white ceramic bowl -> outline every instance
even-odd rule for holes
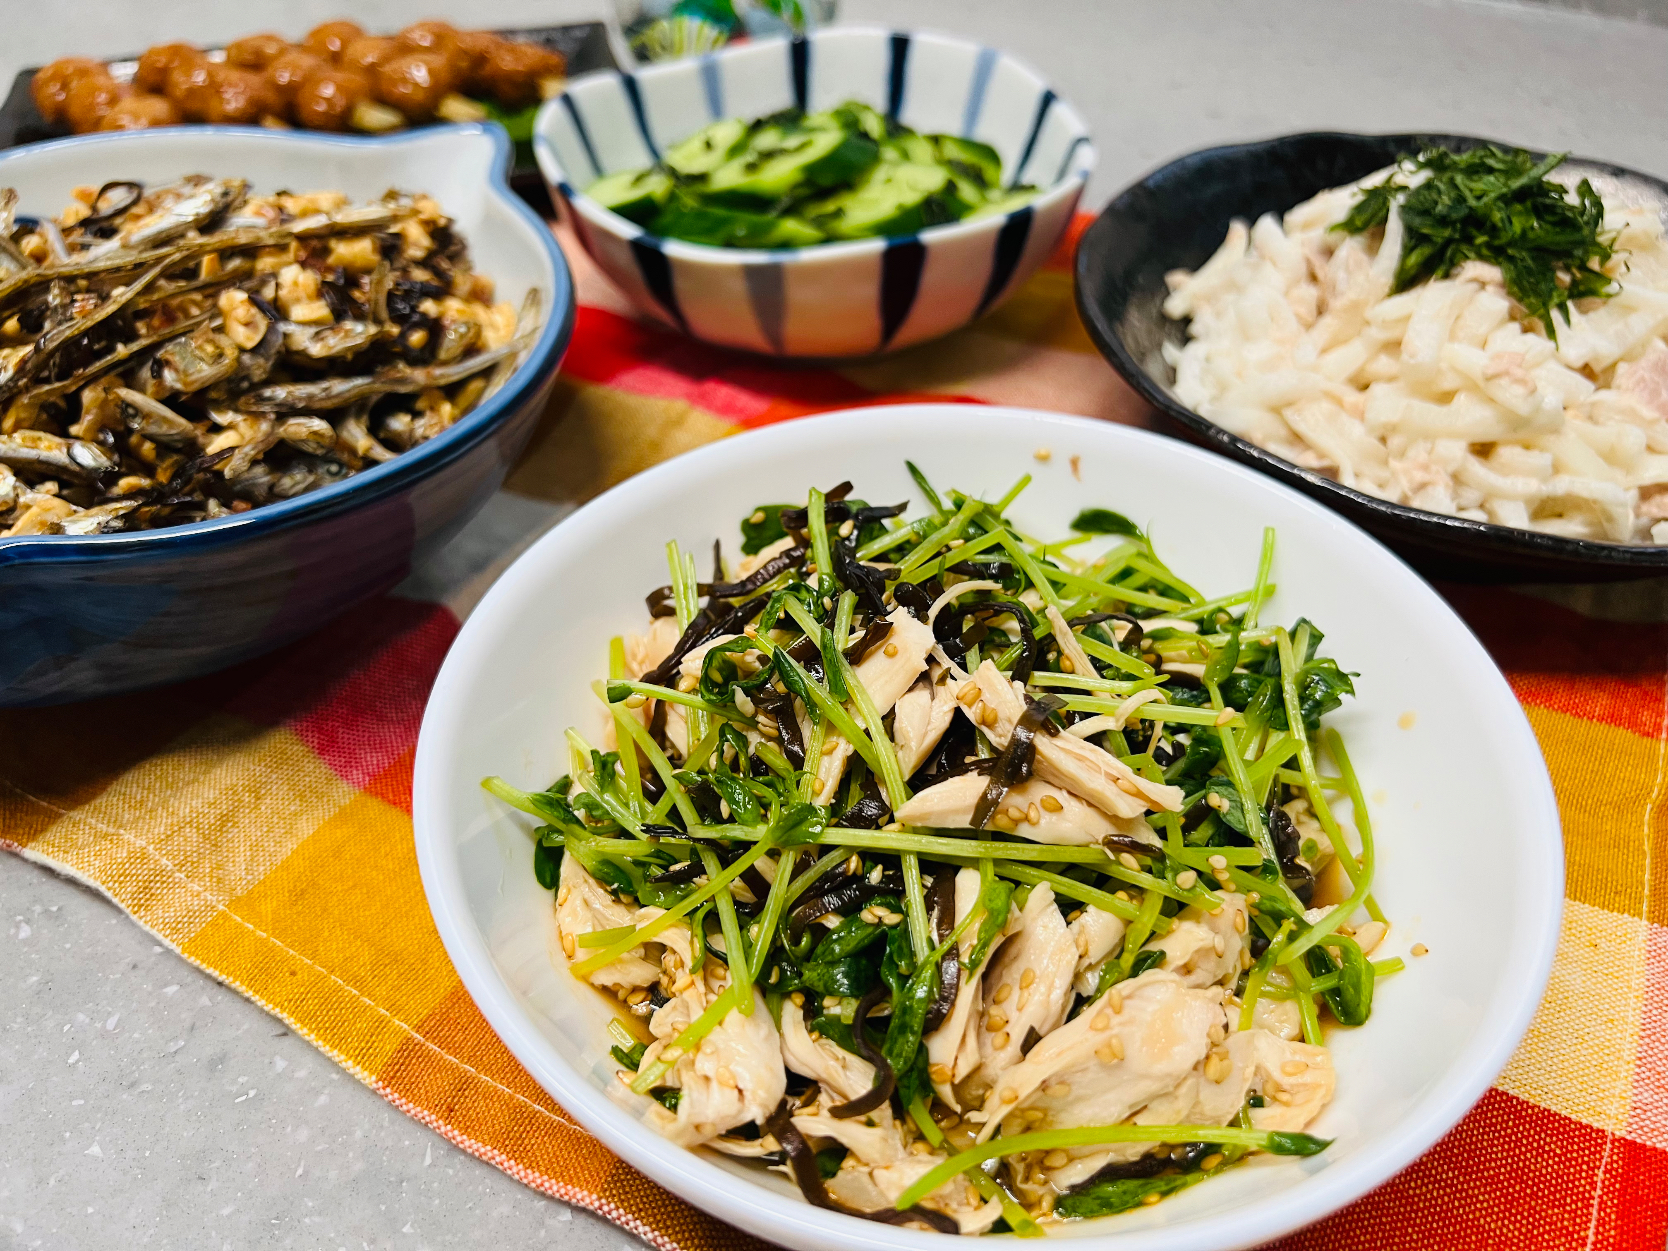
[[[499,772],[517,786],[543,788],[565,770],[564,727],[601,725],[590,682],[605,670],[607,638],[644,622],[644,590],[663,582],[668,538],[700,552],[765,500],[791,499],[849,477],[869,501],[919,500],[903,465],[910,457],[937,483],[996,498],[1025,470],[1038,478],[1011,511],[1034,534],[1062,534],[1080,507],[1112,506],[1149,528],[1167,561],[1209,596],[1249,585],[1264,525],[1277,526],[1276,591],[1262,618],[1287,622],[1306,614],[1327,632],[1325,650],[1358,674],[1358,696],[1334,716],[1375,806],[1379,901],[1395,923],[1385,954],[1427,943],[1431,953],[1380,985],[1371,1022],[1334,1033],[1338,1097],[1312,1129],[1336,1141],[1311,1159],[1262,1158],[1151,1208],[1067,1228],[1091,1247],[1210,1251],[1257,1245],[1327,1215],[1380,1184],[1427,1149],[1465,1113],[1506,1063],[1541,1000],[1558,932],[1562,898],[1561,832],[1550,782],[1534,737],[1507,684],[1471,633],[1429,586],[1362,530],[1269,478],[1180,443],[1117,425],[1015,410],[929,405],[868,409],[787,423],[702,448],[635,477],[592,502],[547,534],[507,571],[466,623],[442,669],[424,720],[415,767],[415,827],[421,873],[438,928],[465,984],[495,1030],[547,1091],[613,1150],[676,1194],[753,1233],[798,1249],[943,1247],[942,1235],[878,1225],[808,1206],[781,1177],[666,1143],[619,1104],[605,1029],[610,1007],[552,961],[553,899],[533,880],[529,822],[480,791],[481,777]]]
[[[601,72],[577,79],[538,112],[534,136],[535,155],[553,196],[568,202],[582,245],[613,281],[645,312],[708,342],[777,356],[851,357],[902,347],[939,336],[966,324],[1014,289],[1054,250],[1071,219],[1096,156],[1083,121],[1034,71],[1004,54],[953,37],[853,27],[820,30],[802,39],[766,39],[628,73]],[[930,228],[917,235],[827,244],[796,250],[732,250],[656,237],[585,196],[582,190],[602,175],[647,167],[672,145],[716,119],[761,117],[790,107],[824,110],[857,98],[922,133],[951,133],[987,142],[1001,155],[1005,179],[1044,188],[1035,200],[1013,212]]]

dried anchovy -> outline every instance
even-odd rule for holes
[[[0,189],[0,472],[13,486],[0,491],[0,534],[82,534],[164,527],[247,510],[341,480],[436,436],[504,382],[531,343],[541,313],[534,291],[520,313],[482,307],[463,242],[428,200],[391,192],[378,203],[350,206],[338,195],[250,199],[247,182],[194,175],[162,187],[112,179],[62,220],[17,218],[17,193]],[[428,331],[430,362],[415,366],[397,348],[402,332],[416,323]]]

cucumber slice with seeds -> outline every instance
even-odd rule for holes
[[[880,144],[881,159],[927,165],[937,164],[938,159],[937,152],[927,138],[913,132],[903,132],[888,138]]]
[[[969,218],[1006,214],[1032,201],[1040,193],[1036,187],[1022,186],[1011,190],[995,192],[981,205],[968,214]]]
[[[833,110],[830,115],[834,120],[851,132],[864,134],[878,142],[887,138],[888,125],[884,117],[875,109],[858,101],[849,101]]]
[[[925,137],[931,144],[939,161],[975,180],[987,189],[1001,189],[1001,160],[994,148],[981,142],[949,135],[938,134]]]
[[[591,184],[586,193],[591,199],[639,225],[646,226],[657,214],[670,195],[673,181],[663,170],[652,167],[644,170],[606,175]]]
[[[717,202],[744,207],[754,204],[774,204],[797,192],[834,186],[854,179],[877,159],[877,145],[867,135],[854,135],[825,115],[811,115],[798,125],[772,124],[756,130],[743,149],[712,171],[704,189]]]
[[[826,235],[804,221],[788,215],[773,216],[730,209],[701,206],[674,200],[654,221],[650,229],[657,235],[706,245],[761,249],[802,247],[824,241]]]
[[[731,156],[746,137],[749,128],[747,123],[739,119],[728,119],[712,123],[667,150],[664,163],[673,173],[686,178],[694,178],[710,173]]]
[[[850,239],[913,233],[927,227],[957,220],[966,214],[971,206],[963,199],[947,171],[941,165],[883,161],[877,164],[853,190],[834,195],[807,207],[804,214],[816,226],[835,238]]]

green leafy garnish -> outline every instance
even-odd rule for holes
[[[646,1045],[638,1041],[629,1048],[614,1045],[610,1047],[610,1054],[621,1066],[633,1072],[639,1069],[646,1050]]]
[[[1081,533],[1115,535],[1142,538],[1141,529],[1125,516],[1112,510],[1103,508],[1083,509],[1070,524],[1070,528]]]
[[[1090,1184],[1062,1196],[1055,1205],[1055,1212],[1063,1217],[1084,1218],[1113,1215],[1142,1205],[1150,1194],[1162,1197],[1187,1188],[1211,1175],[1199,1171],[1140,1178],[1121,1178]]]
[[[1403,230],[1402,248],[1392,287],[1398,293],[1426,280],[1444,277],[1471,259],[1499,266],[1508,293],[1556,339],[1552,313],[1561,311],[1567,325],[1572,300],[1610,297],[1619,288],[1603,270],[1613,257],[1614,233],[1603,230],[1604,203],[1586,178],[1572,192],[1547,177],[1567,158],[1567,152],[1538,159],[1528,152],[1489,145],[1459,153],[1433,148],[1401,163],[1402,170],[1427,172],[1428,177],[1411,189],[1394,175],[1366,191],[1335,229],[1356,235],[1386,224],[1392,203],[1398,204]]]
[[[781,522],[780,515],[783,510],[796,507],[789,504],[769,504],[760,506],[740,522],[742,538],[741,549],[744,555],[753,555],[786,536],[786,531]]]

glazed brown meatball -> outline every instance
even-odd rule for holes
[[[276,58],[290,47],[288,41],[281,36],[271,33],[262,33],[235,40],[226,46],[226,59],[228,64],[238,67],[262,71]]]
[[[499,46],[490,51],[478,75],[479,87],[507,109],[522,108],[537,101],[540,96],[540,83],[543,79],[562,75],[566,71],[565,59],[559,54],[534,44],[510,40],[501,40]]]
[[[167,73],[164,94],[178,109],[183,119],[193,122],[208,122],[219,109],[219,97],[214,64],[200,57],[194,61],[180,60]]]
[[[365,35],[364,30],[353,21],[338,20],[321,24],[309,33],[303,41],[303,47],[324,59],[335,61],[347,44]]]
[[[378,99],[396,109],[410,121],[427,120],[441,99],[451,90],[452,80],[445,58],[434,52],[407,52],[386,62],[378,69],[375,82]]]
[[[265,117],[282,115],[285,111],[284,102],[265,76],[253,70],[231,65],[214,65],[211,72],[211,79],[216,95],[216,100],[207,121],[238,125],[251,125],[259,122]]]
[[[401,48],[394,39],[380,36],[365,36],[354,40],[343,49],[337,60],[340,67],[372,78],[379,67],[401,54]]]
[[[279,98],[287,112],[293,109],[295,98],[303,83],[311,74],[330,67],[330,63],[303,48],[293,46],[275,58],[266,66],[265,73],[268,82]]]
[[[487,31],[464,31],[457,34],[451,61],[455,72],[456,89],[468,94],[484,94],[480,76],[487,60],[499,45],[506,42],[500,35]]]
[[[65,120],[67,102],[70,90],[80,78],[90,75],[109,77],[103,63],[84,57],[67,57],[55,61],[38,71],[31,82],[31,91],[37,110],[45,121],[51,124],[57,124]]]
[[[415,23],[402,30],[396,37],[401,46],[409,49],[437,52],[444,56],[449,55],[457,40],[459,32],[447,22],[436,20],[428,20]]]
[[[151,47],[140,58],[133,83],[138,91],[148,93],[162,93],[166,91],[168,76],[175,67],[183,63],[193,63],[204,59],[202,54],[196,47],[184,43],[177,42]]]
[[[177,108],[164,96],[145,93],[129,96],[113,105],[100,124],[99,130],[141,129],[177,124],[181,119]]]
[[[116,82],[106,73],[101,75],[87,74],[76,79],[67,97],[65,108],[65,118],[76,133],[87,133],[97,129],[115,104],[134,93],[130,84]]]
[[[370,97],[371,85],[367,77],[349,70],[333,67],[324,67],[305,78],[293,101],[292,112],[297,124],[307,128],[330,131],[341,131],[349,128],[354,106]]]

